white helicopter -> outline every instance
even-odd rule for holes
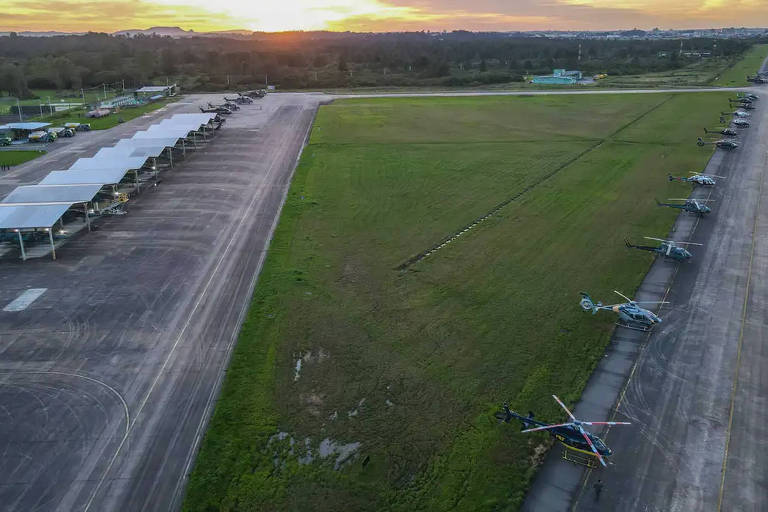
[[[693,171],[689,173],[693,175],[689,177],[677,177],[670,174],[668,177],[669,181],[675,181],[692,183],[697,185],[708,186],[715,186],[717,182],[715,178],[720,179],[726,179],[725,177],[711,174],[706,174]]]

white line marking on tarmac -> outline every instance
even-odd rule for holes
[[[32,288],[24,291],[18,297],[3,308],[3,311],[10,312],[16,312],[24,310],[45,292],[48,288]]]

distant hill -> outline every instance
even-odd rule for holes
[[[176,38],[197,36],[200,35],[192,30],[185,30],[179,27],[153,27],[146,29],[131,29],[114,32],[113,35],[133,37],[140,34],[149,36],[153,35],[162,36],[168,36]]]
[[[14,32],[19,36],[30,37],[50,37],[57,36],[78,35],[82,35],[86,32],[69,32],[47,31],[36,32],[34,31],[18,31]],[[0,32],[0,36],[8,36],[14,31],[8,31],[6,32]]]
[[[153,27],[146,29],[129,29],[115,32],[111,35],[133,37],[137,35],[156,36],[177,38],[198,37],[231,37],[235,38],[246,37],[250,37],[254,32],[250,30],[231,30],[208,32],[196,32],[193,30],[185,30],[179,27]]]

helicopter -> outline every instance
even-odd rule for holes
[[[667,199],[673,201],[684,201],[684,204],[662,203],[656,200],[658,206],[667,206],[667,207],[680,209],[697,215],[702,216],[711,212],[711,208],[703,203],[712,200],[706,199]]]
[[[746,78],[747,80],[756,84],[763,84],[768,83],[768,78],[767,78],[759,73],[752,77],[751,78],[748,74]]]
[[[238,95],[237,97],[233,98],[229,98],[225,96],[224,95],[224,100],[228,102],[234,102],[240,104],[251,104],[253,103],[253,99],[247,96]]]
[[[743,111],[737,110],[738,111],[726,112],[721,112],[721,115],[734,115],[738,117],[750,117],[749,113]]]
[[[693,255],[680,245],[694,245],[701,246],[702,244],[687,242],[678,242],[650,237],[643,237],[646,239],[662,242],[658,247],[634,245],[625,239],[625,243],[628,248],[633,248],[653,252],[666,258],[672,259],[676,261],[688,261]]]
[[[727,136],[737,136],[737,132],[734,129],[725,127],[719,127],[714,129],[710,129],[704,128],[705,134],[717,134]]]
[[[746,93],[742,94],[737,92],[737,96],[740,98],[744,98],[748,99],[752,101],[755,101],[759,100],[759,96],[756,95],[751,93]]]
[[[696,143],[700,146],[703,146],[707,144],[715,144],[718,148],[730,150],[736,149],[740,146],[737,142],[725,139],[721,139],[714,141],[705,141],[699,137]]]
[[[742,109],[749,110],[754,110],[755,108],[751,103],[751,102],[740,100],[729,100],[730,103],[738,103],[737,107]]]
[[[231,110],[225,107],[215,107],[209,106],[208,108],[200,107],[199,107],[201,112],[206,113],[213,113],[227,115],[232,114]]]
[[[736,127],[741,128],[748,128],[750,125],[750,123],[743,119],[737,118],[733,120],[732,121],[732,122]]]
[[[228,109],[233,112],[238,110],[241,108],[234,103],[228,102],[227,103],[216,105],[209,103],[208,102],[208,107],[211,108],[224,108]]]
[[[630,299],[619,292],[614,290],[615,293],[627,300],[627,302],[623,303],[608,305],[603,305],[601,302],[595,303],[589,295],[585,292],[580,292],[581,297],[580,306],[586,311],[590,311],[594,314],[601,310],[612,311],[619,315],[619,320],[617,325],[631,329],[643,331],[647,331],[656,324],[661,323],[662,319],[652,312],[637,305],[640,304],[665,304],[665,301],[638,302]]]
[[[240,93],[242,96],[246,96],[257,99],[260,99],[266,96],[267,92],[263,89],[257,89],[255,90],[251,90]]]
[[[508,423],[513,419],[517,419],[522,423],[523,433],[547,430],[549,434],[563,444],[566,448],[587,454],[596,457],[605,468],[607,465],[604,458],[609,456],[613,453],[599,437],[585,430],[582,425],[628,425],[632,423],[611,421],[604,422],[579,421],[574,416],[557,396],[552,395],[559,405],[565,410],[571,421],[566,423],[556,424],[549,424],[534,419],[532,411],[528,416],[523,416],[509,409],[508,404],[503,404],[503,412],[496,413],[496,417]]]
[[[690,172],[694,176],[686,177],[676,177],[670,174],[668,177],[669,181],[676,181],[693,183],[697,185],[708,186],[715,186],[716,182],[715,178],[725,179],[725,177],[716,175],[712,175],[695,172]]]

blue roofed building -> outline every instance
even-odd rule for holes
[[[535,76],[531,82],[535,84],[557,84],[566,85],[575,84],[582,80],[582,72],[577,70],[554,69],[552,75],[545,75]]]

